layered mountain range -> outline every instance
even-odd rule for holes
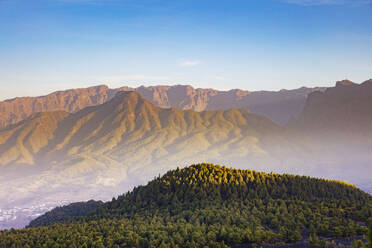
[[[133,91],[117,93],[115,97],[103,104],[86,108],[75,113],[59,111],[33,114],[29,118],[0,131],[1,198],[13,199],[17,198],[22,199],[31,192],[45,196],[50,194],[55,199],[61,193],[61,200],[67,194],[79,198],[90,196],[109,197],[122,187],[128,187],[148,179],[175,166],[200,161],[240,161],[240,165],[250,162],[259,166],[273,166],[279,163],[284,154],[288,155],[297,147],[285,136],[286,130],[264,117],[253,114],[248,110],[238,109],[199,112],[191,110],[168,109],[157,107]]]
[[[24,206],[41,202],[79,201],[91,199],[106,200],[175,167],[206,161],[221,164],[234,164],[234,167],[254,169],[269,172],[273,171],[317,176],[351,181],[364,189],[371,187],[371,130],[371,107],[372,82],[368,81],[359,85],[344,81],[337,83],[336,87],[312,93],[308,97],[304,96],[304,111],[298,114],[298,118],[286,126],[279,125],[268,118],[252,112],[246,108],[237,108],[199,111],[157,106],[143,94],[128,89],[101,94],[106,97],[84,97],[73,91],[77,99],[84,98],[86,104],[91,106],[83,108],[75,101],[63,106],[71,106],[67,111],[58,111],[35,113],[30,112],[30,117],[0,129],[0,209],[12,206]],[[168,87],[168,92],[179,87],[188,88],[181,86]],[[226,101],[228,107],[232,103]],[[176,102],[168,100],[163,102]]]
[[[164,86],[156,86],[132,88],[126,86],[114,89],[111,89],[104,85],[92,87],[55,92],[45,96],[37,97],[20,97],[0,102],[0,128],[5,127],[10,124],[14,124],[28,117],[34,113],[61,110],[72,113],[87,107],[101,104],[112,99],[118,91],[135,91],[154,104],[161,107],[166,108],[172,107],[184,110],[194,110],[198,111],[209,110],[225,110],[233,108],[248,108],[253,112],[267,117],[279,124],[286,124],[290,119],[298,117],[304,106],[307,94],[319,90],[323,91],[326,88],[301,88],[293,90],[269,91],[260,91],[252,92],[240,90],[220,91],[212,89],[208,89],[194,88],[188,85]]]

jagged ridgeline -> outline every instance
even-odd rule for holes
[[[30,228],[0,232],[0,247],[170,247],[224,247],[229,245],[257,243],[275,243],[282,242],[291,243],[310,238],[315,241],[318,237],[351,237],[367,234],[366,222],[372,215],[372,197],[352,185],[342,182],[298,176],[261,173],[255,171],[234,169],[210,164],[197,164],[186,168],[169,171],[164,176],[156,178],[145,186],[141,186],[104,204],[93,202],[81,203],[56,209],[38,218],[30,223]]]

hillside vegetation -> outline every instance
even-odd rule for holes
[[[79,214],[81,204],[67,206],[68,212],[61,209],[46,214],[31,222],[30,228],[0,232],[0,247],[152,247],[225,247],[229,245],[255,243],[276,243],[281,242],[292,243],[310,237],[312,242],[317,242],[318,237],[350,237],[367,233],[366,221],[372,216],[372,197],[352,185],[346,183],[299,176],[261,173],[255,171],[233,169],[211,164],[197,164],[186,168],[169,171],[164,176],[155,178],[145,186],[140,186],[135,189],[91,210],[89,214]]]

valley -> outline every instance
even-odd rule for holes
[[[267,118],[256,114],[247,109],[210,110],[206,111],[183,110],[174,108],[160,108],[134,91],[124,91],[118,92],[108,100],[101,104],[92,106],[70,113],[62,110],[35,113],[23,121],[8,126],[0,130],[0,199],[8,199],[1,202],[3,221],[2,227],[21,227],[28,224],[31,218],[65,202],[78,202],[92,199],[106,201],[171,169],[205,161],[221,164],[234,164],[235,168],[252,169],[261,171],[315,176],[321,178],[343,180],[357,185],[367,192],[371,192],[370,168],[371,130],[370,98],[371,84],[367,81],[361,85],[341,83],[324,91],[311,93],[307,99],[306,106],[296,121],[292,121],[286,126],[279,125]],[[347,107],[336,103],[345,98],[346,94],[350,94]],[[355,122],[347,122],[354,119],[361,121]]]

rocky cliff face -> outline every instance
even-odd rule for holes
[[[372,134],[372,79],[360,84],[356,84],[347,80],[337,82],[335,87],[332,87],[323,92],[315,92],[310,94],[306,102],[303,113],[302,113],[296,126],[302,130],[312,132],[317,131],[321,131],[329,133],[334,133],[338,135],[347,134],[359,134],[363,136]]]
[[[46,96],[36,97],[19,97],[1,102],[0,103],[0,126],[2,127],[19,122],[30,116],[34,113],[41,112],[47,112],[59,110],[70,112],[74,112],[88,106],[101,104],[111,98],[114,93],[106,86],[98,86],[82,89],[74,89],[63,91],[55,92]]]
[[[307,94],[317,90],[325,90],[322,88],[302,88],[294,90],[284,90],[276,92],[264,91],[252,92],[240,90],[220,91],[212,89],[196,89],[188,85],[139,87],[137,88],[123,87],[115,89],[111,89],[103,85],[94,87],[61,91],[52,93],[46,96],[36,97],[21,97],[0,102],[0,128],[16,123],[25,119],[34,113],[60,110],[72,113],[89,106],[94,106],[105,102],[111,99],[117,92],[122,91],[134,90],[141,94],[144,98],[161,107],[174,107],[179,109],[200,111],[207,110],[225,110],[233,108],[248,108],[253,112],[267,117],[278,124],[285,125],[291,118],[297,118],[301,112],[305,103]]]

